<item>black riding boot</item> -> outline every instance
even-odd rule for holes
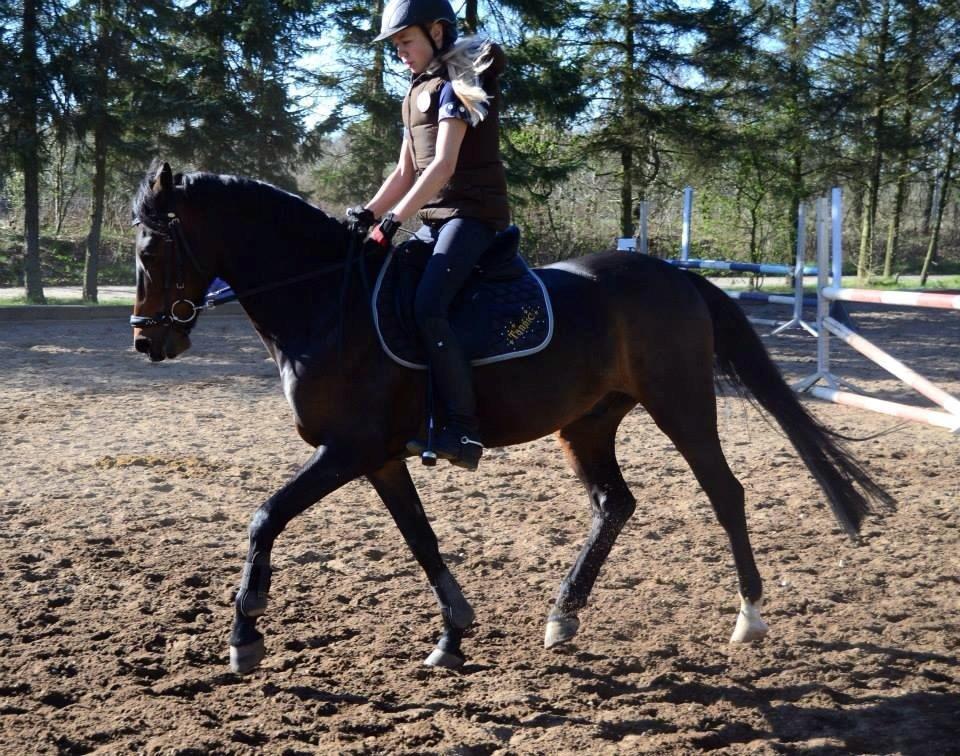
[[[429,337],[425,339],[435,391],[446,406],[446,422],[434,439],[433,449],[439,457],[449,460],[454,465],[471,470],[476,470],[483,451],[479,436],[476,416],[472,369],[446,320],[430,323]],[[427,447],[426,440],[415,439],[407,444],[407,450],[415,454],[421,454]]]

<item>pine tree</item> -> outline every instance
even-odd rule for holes
[[[548,199],[564,179],[585,164],[581,138],[573,127],[589,104],[584,81],[585,56],[581,47],[573,7],[563,1],[533,2],[526,0],[510,0],[490,7],[487,31],[503,45],[509,61],[501,81],[503,98],[501,150],[504,156],[513,203],[521,213],[529,201],[539,204]],[[477,16],[477,24],[488,22],[483,16]],[[471,11],[468,4],[467,15],[469,28]]]
[[[712,107],[717,94],[710,87],[697,87],[695,81],[705,76],[716,78],[716,69],[742,46],[743,18],[730,4],[717,1],[704,8],[682,8],[669,0],[602,0],[583,7],[579,23],[585,48],[590,57],[589,84],[596,125],[590,137],[591,150],[617,156],[620,164],[620,203],[621,235],[630,236],[633,232],[633,204],[656,179],[662,163],[662,153],[667,143],[685,150],[696,143],[702,146],[715,135]]]
[[[165,127],[169,114],[164,105],[170,104],[162,84],[172,50],[164,41],[169,39],[174,8],[162,0],[77,0],[60,17],[58,25],[62,47],[52,66],[68,99],[58,118],[72,129],[86,148],[93,170],[90,204],[91,209],[86,247],[83,289],[83,299],[97,302],[100,253],[106,191],[113,166],[128,157],[142,163],[151,152],[157,136]]]
[[[380,30],[384,0],[362,3],[355,0],[338,0],[329,7],[332,28],[337,31],[337,68],[331,88],[336,103],[330,116],[314,128],[312,140],[321,145],[317,151],[327,156],[317,177],[327,198],[342,204],[354,204],[368,200],[377,190],[399,154],[402,138],[399,102],[399,94],[406,85],[406,78],[392,62],[391,49],[386,42],[373,43]],[[319,142],[335,130],[342,131],[335,144]]]
[[[3,20],[6,54],[12,58],[9,66],[4,66],[3,77],[3,147],[12,157],[13,166],[22,173],[24,185],[24,286],[27,302],[44,303],[40,253],[40,178],[44,147],[42,130],[49,108],[49,91],[46,65],[47,57],[41,25],[49,27],[49,16],[42,0],[22,0],[19,8],[7,7]]]
[[[896,120],[891,126],[891,144],[897,155],[895,175],[895,192],[884,258],[883,275],[886,279],[892,276],[899,249],[902,223],[911,180],[923,167],[921,156],[925,147],[936,140],[935,131],[941,124],[936,115],[937,98],[945,91],[941,82],[950,80],[950,69],[956,70],[960,48],[942,45],[943,41],[957,38],[960,28],[960,19],[940,12],[944,9],[912,0],[902,0],[899,11],[894,20],[894,36],[896,44],[893,73],[896,90],[891,103]]]
[[[287,188],[296,189],[295,170],[300,142],[304,134],[304,114],[292,90],[307,75],[299,61],[307,51],[307,42],[320,34],[319,4],[313,0],[200,0],[179,11],[189,17],[182,22],[176,42],[183,53],[179,81],[186,97],[180,112],[170,114],[175,120],[163,143],[176,157],[199,169],[243,174],[267,180]]]

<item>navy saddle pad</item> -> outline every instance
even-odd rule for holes
[[[475,270],[451,306],[450,322],[472,364],[479,365],[521,357],[541,351],[548,345],[553,333],[553,314],[548,292],[540,279],[519,256],[519,229],[511,227],[496,236],[490,248],[482,255]],[[426,369],[426,357],[419,340],[413,314],[413,304],[417,285],[432,251],[432,246],[414,238],[390,252],[379,273],[372,299],[373,317],[382,347],[391,359],[409,368]]]

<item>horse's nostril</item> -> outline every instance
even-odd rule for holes
[[[146,354],[150,352],[151,343],[149,338],[141,336],[135,339],[135,348],[138,352]]]

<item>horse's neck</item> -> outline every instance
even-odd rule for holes
[[[342,298],[345,269],[336,267],[343,257],[338,253],[311,256],[312,251],[285,247],[283,240],[270,250],[245,250],[227,262],[224,278],[239,295],[241,304],[270,351],[277,357],[285,355],[298,361],[303,359],[326,361],[337,357],[341,339],[358,336],[357,326],[371,321],[368,298],[358,269],[351,270],[347,296]],[[376,261],[370,259],[367,264],[368,281],[372,287],[376,274]],[[298,281],[287,281],[326,268],[334,268],[317,276]],[[273,285],[277,284],[276,288],[266,288],[252,297],[245,297],[244,292]]]

